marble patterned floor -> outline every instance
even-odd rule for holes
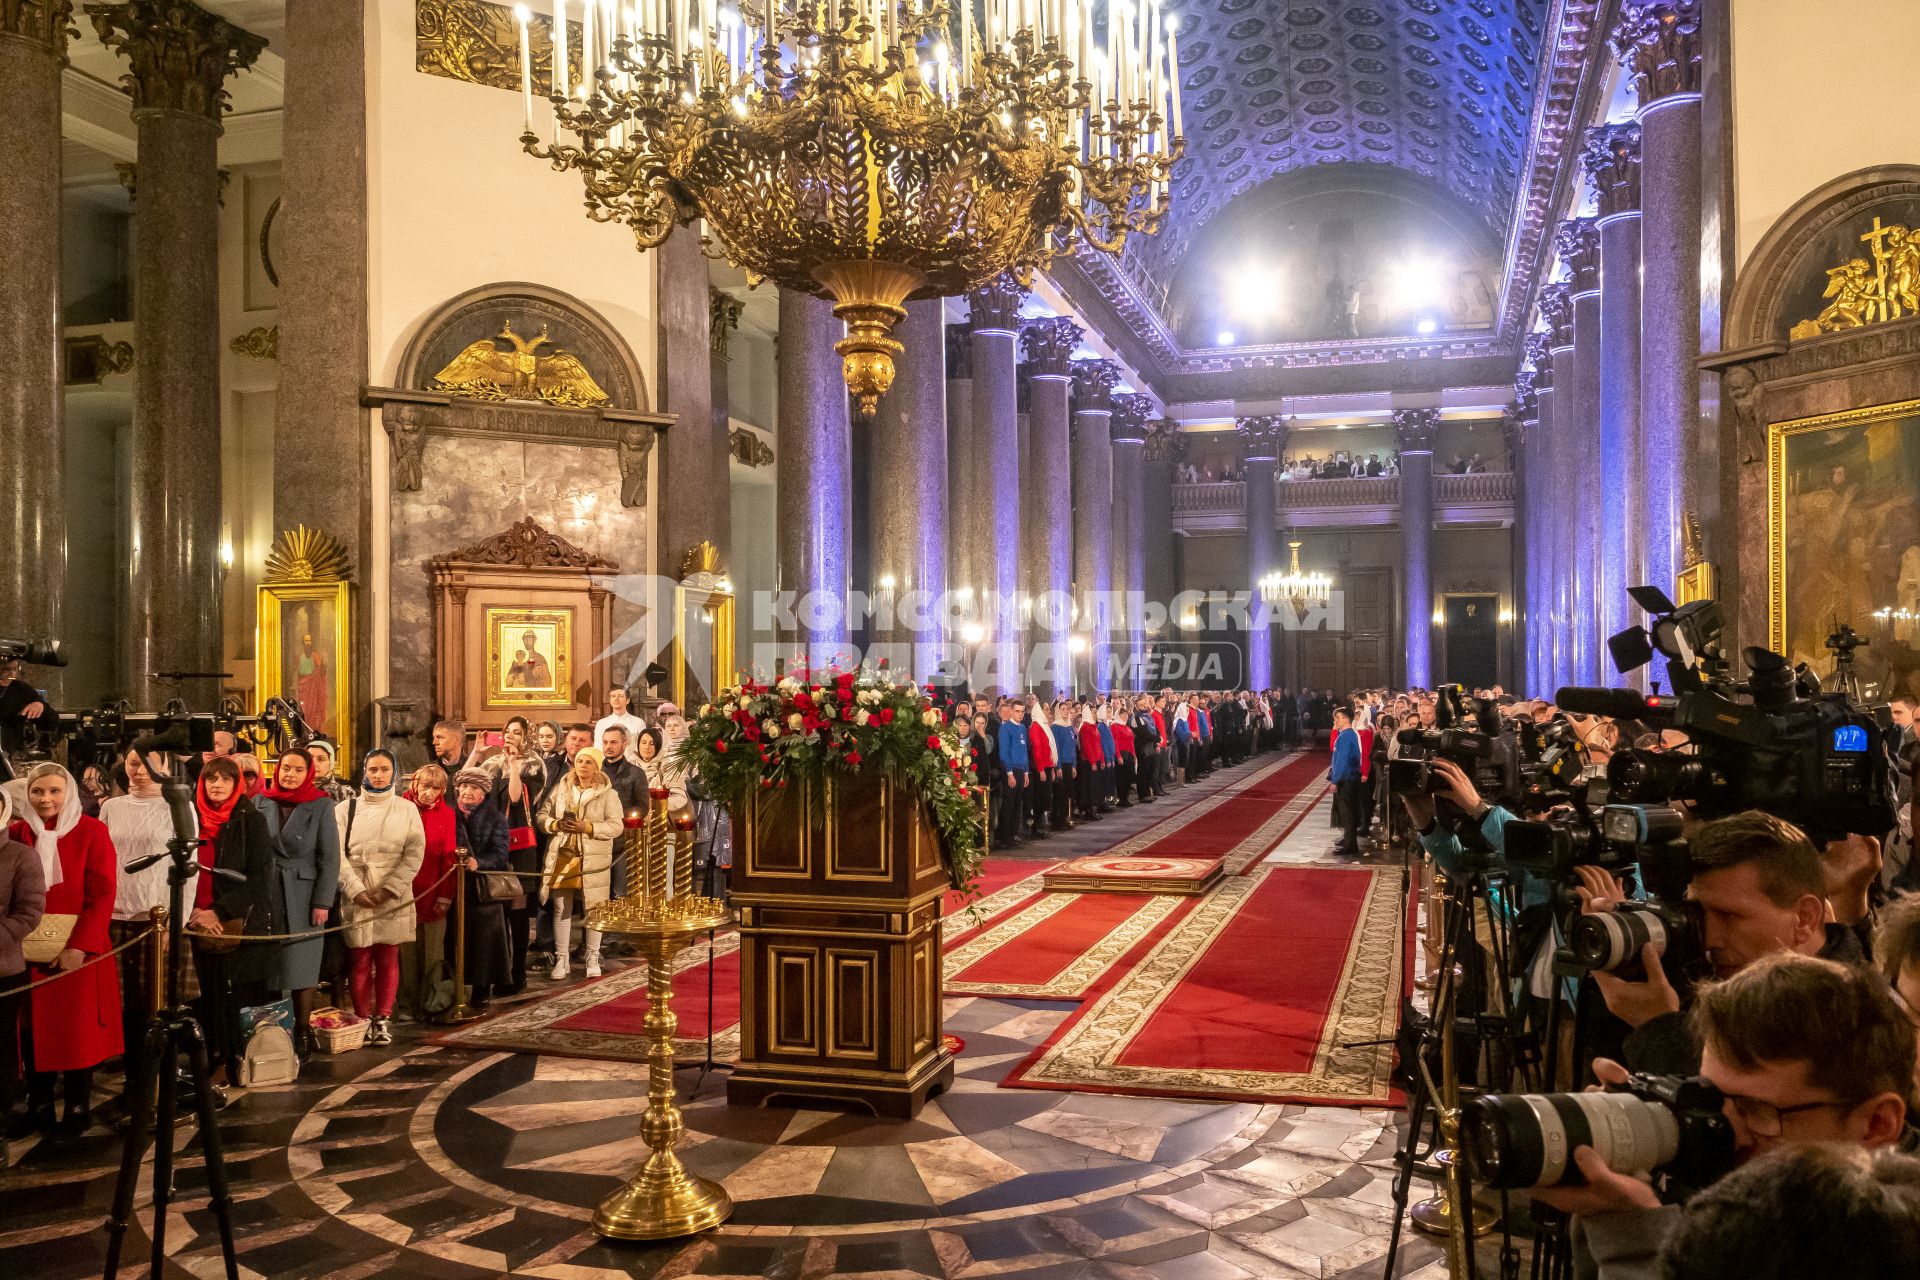
[[[478,1277],[508,1274],[579,1280],[618,1277],[976,1277],[1237,1280],[1241,1277],[1379,1277],[1387,1244],[1397,1119],[1390,1111],[1177,1101],[1000,1089],[997,1082],[1072,1009],[1067,1003],[950,998],[946,1027],[965,1041],[954,1086],[909,1123],[803,1110],[727,1108],[724,1073],[679,1072],[687,1129],[680,1154],[694,1172],[723,1181],[739,1205],[728,1224],[697,1240],[646,1246],[603,1244],[589,1230],[591,1209],[639,1160],[645,1066],[427,1046],[420,1028],[401,1026],[394,1047],[314,1059],[295,1085],[240,1094],[223,1115],[243,1275],[270,1277]],[[0,1178],[0,1274],[45,1280],[100,1275],[118,1138],[99,1127],[84,1138],[21,1148]],[[221,1274],[197,1142],[189,1130],[180,1136],[179,1198],[169,1214],[169,1276]],[[1041,845],[1048,858],[1103,849],[1275,760],[1273,755]],[[1313,813],[1275,853],[1289,862],[1332,847],[1323,813]],[[1410,1237],[1398,1273],[1427,1280],[1445,1273],[1433,1241]],[[144,1273],[151,1203],[145,1184],[122,1275]]]

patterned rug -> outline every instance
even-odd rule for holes
[[[1232,878],[1193,906],[1139,962],[1076,1012],[1004,1081],[1010,1087],[1251,1101],[1378,1105],[1391,1102],[1391,1045],[1342,1048],[1342,1043],[1393,1036],[1411,951],[1398,874],[1374,869],[1281,867]]]
[[[1221,877],[1221,858],[1118,857],[1102,854],[1073,859],[1060,864],[1045,873],[1044,884],[1049,891],[1143,893],[1191,895],[1202,893]]]
[[[1031,999],[1080,1000],[1190,905],[1190,900],[1175,895],[1047,893],[949,949],[945,957],[946,993]]]

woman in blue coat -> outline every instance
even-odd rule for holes
[[[340,855],[340,830],[334,815],[334,802],[314,784],[311,758],[304,749],[290,748],[278,757],[272,781],[263,793],[258,806],[265,814],[279,850],[277,885],[281,898],[281,914],[291,935],[323,928],[330,923],[337,892]],[[325,940],[315,937],[282,944],[281,977],[292,994],[297,1023],[296,1041],[302,1052],[308,1051],[314,988],[319,984]]]

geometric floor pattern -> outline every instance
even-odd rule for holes
[[[728,1224],[690,1241],[614,1246],[592,1236],[590,1211],[637,1161],[646,1066],[428,1045],[420,1028],[398,1026],[395,1046],[313,1059],[296,1084],[241,1093],[222,1117],[243,1275],[343,1280],[382,1275],[466,1280],[508,1274],[572,1280],[624,1277],[906,1278],[1014,1277],[1023,1280],[1235,1280],[1240,1277],[1378,1277],[1391,1217],[1390,1159],[1398,1136],[1392,1111],[1008,1090],[996,1083],[1057,1028],[1069,1005],[955,996],[947,1000],[946,1028],[963,1040],[954,1086],[908,1123],[804,1110],[726,1108],[724,1073],[677,1072],[687,1127],[681,1153],[690,1169],[725,1182],[739,1206]],[[100,1275],[118,1139],[101,1128],[68,1143],[15,1146],[16,1165],[0,1171],[0,1276],[49,1280]],[[221,1274],[196,1139],[184,1124],[177,1146],[177,1195],[169,1219],[169,1276]],[[1184,794],[1173,800],[1049,843],[1048,854],[1090,852],[1166,816]],[[1403,1246],[1400,1274],[1433,1280],[1445,1273],[1433,1241],[1412,1237]],[[121,1275],[145,1274],[149,1195],[145,1180]],[[1290,862],[1315,860],[1299,832]],[[1315,854],[1331,844],[1324,825],[1310,835]]]

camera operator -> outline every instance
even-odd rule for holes
[[[18,752],[23,745],[27,729],[48,709],[43,697],[36,688],[21,678],[23,663],[17,659],[0,660],[0,749],[10,754]]]
[[[1864,966],[1867,957],[1854,930],[1829,918],[1828,892],[1837,888],[1828,863],[1801,830],[1770,814],[1753,810],[1700,824],[1688,838],[1693,877],[1686,893],[1699,912],[1704,950],[1717,978],[1731,977],[1765,955],[1782,950]],[[1609,1010],[1633,1029],[1623,1045],[1627,1066],[1635,1072],[1690,1075],[1699,1067],[1700,1049],[1682,1012],[1682,997],[1665,974],[1658,951],[1650,945],[1641,952],[1646,981],[1631,981],[1597,970],[1593,977]],[[1620,900],[1618,884],[1602,874],[1583,874],[1583,910],[1590,914],[1614,910]]]
[[[1863,1147],[1914,1146],[1916,1136],[1906,1123],[1913,1102],[1916,1036],[1883,980],[1869,969],[1776,949],[1728,978],[1701,988],[1687,1020],[1702,1046],[1699,1074],[1723,1094],[1736,1164],[1792,1144],[1822,1142]],[[1534,1198],[1575,1216],[1601,1280],[1652,1278],[1661,1243],[1682,1230],[1686,1208],[1663,1204],[1648,1182],[1610,1169],[1589,1146],[1579,1146],[1573,1156],[1586,1184],[1536,1189]],[[1596,1074],[1609,1085],[1626,1082],[1621,1066],[1603,1059],[1595,1063]]]

